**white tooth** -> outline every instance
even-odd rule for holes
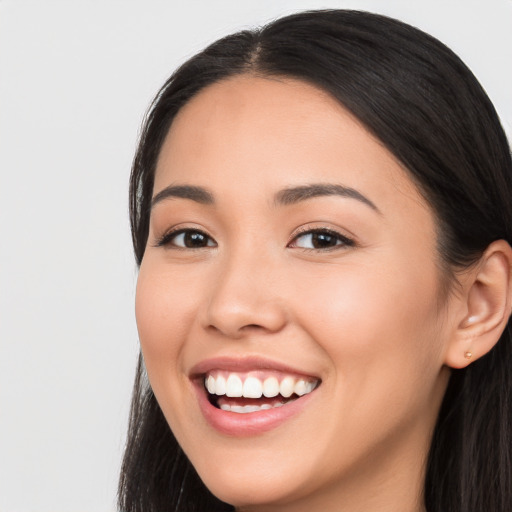
[[[280,407],[282,407],[284,404],[282,402],[279,402],[275,403],[273,407],[275,408]]]
[[[227,405],[220,406],[224,410],[228,410],[235,413],[243,414],[247,414],[269,409],[273,407],[269,404],[263,404],[262,406],[252,405],[238,406],[240,405],[233,405],[231,406]],[[229,409],[225,408],[228,407]]]
[[[278,380],[274,377],[268,377],[263,383],[263,395],[266,397],[274,397],[278,395],[279,393],[279,389],[280,389]]]
[[[249,413],[256,412],[260,410],[260,407],[255,405],[247,405],[245,406],[244,407],[244,411],[245,413]]]
[[[226,393],[226,380],[223,376],[218,376],[215,382],[215,391],[216,395],[225,395]]]
[[[302,396],[306,394],[307,393],[307,389],[305,380],[301,379],[295,384],[294,391],[298,396]]]
[[[226,384],[226,395],[229,397],[241,397],[242,395],[243,387],[242,382],[239,376],[235,374],[231,374],[228,378]]]
[[[208,392],[211,394],[215,394],[215,381],[214,377],[210,375],[207,379],[207,383],[206,381]]]
[[[317,385],[317,381],[313,382],[307,382],[306,385],[306,393],[310,393],[311,392],[315,389]]]
[[[228,404],[223,404],[219,407],[223,410],[226,411],[231,411],[231,406]]]
[[[295,380],[292,376],[287,376],[281,381],[280,388],[280,394],[284,397],[290,397],[293,393],[294,392]]]
[[[262,396],[263,388],[262,384],[260,380],[254,377],[247,377],[243,385],[243,396],[247,398],[259,398]]]

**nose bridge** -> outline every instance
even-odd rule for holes
[[[253,244],[239,244],[234,248],[219,257],[217,271],[207,305],[205,318],[206,326],[221,332],[228,337],[238,338],[251,328],[258,328],[263,331],[274,332],[280,330],[286,321],[286,314],[277,277],[277,263],[269,250]]]

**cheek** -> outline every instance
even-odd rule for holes
[[[302,328],[322,349],[329,360],[331,369],[323,385],[329,398],[330,421],[325,423],[325,436],[330,440],[322,454],[328,462],[330,450],[345,453],[348,461],[357,458],[360,450],[370,453],[385,445],[385,440],[404,435],[414,425],[423,424],[429,428],[444,390],[439,387],[439,373],[442,366],[442,337],[439,333],[439,316],[437,310],[437,289],[434,278],[423,273],[395,271],[389,265],[385,273],[372,268],[345,268],[343,272],[329,271],[329,277],[316,275],[316,279],[304,279],[296,291],[296,313]]]
[[[357,345],[371,343],[374,337],[366,335],[373,329],[377,330],[373,334],[381,338],[380,343],[394,342],[401,331],[416,326],[420,332],[425,326],[427,320],[432,321],[437,311],[437,286],[436,271],[431,262],[426,262],[424,270],[418,271],[399,265],[386,265],[385,261],[380,261],[378,266],[361,264],[332,266],[314,272],[310,271],[301,273],[301,278],[294,283],[294,295],[297,308],[301,308],[304,318],[313,318],[320,328],[329,331],[330,337],[348,341],[351,347],[357,339]],[[384,339],[381,330],[389,327],[394,334],[393,339]]]
[[[194,317],[191,305],[197,294],[193,287],[181,287],[178,279],[164,268],[155,266],[149,257],[142,262],[137,282],[135,309],[137,326],[141,348],[151,384],[156,394],[161,386],[169,387],[171,378],[179,372],[180,354],[183,349],[183,342]]]
[[[201,295],[200,289],[202,280],[194,274],[179,266],[171,269],[149,253],[141,266],[137,283],[136,298],[136,318],[141,349],[150,384],[156,398],[177,439],[186,439],[188,423],[192,414],[195,422],[199,420],[190,410],[191,404],[195,404],[195,395],[184,366],[184,353],[191,348],[186,340],[197,339],[192,332],[197,316],[197,304]],[[197,349],[201,352],[203,340],[199,340]],[[183,422],[184,415],[189,419]]]
[[[400,395],[412,391],[411,386],[415,387],[419,376],[429,376],[433,385],[441,365],[443,340],[439,327],[440,319],[438,308],[437,270],[431,262],[426,262],[422,270],[399,265],[384,265],[380,266],[334,268],[324,275],[318,274],[313,278],[303,280],[295,295],[297,316],[304,330],[320,345],[331,360],[336,377],[343,382],[341,400],[351,396],[355,399],[365,390],[370,394],[393,389]],[[426,381],[425,392],[429,386]]]

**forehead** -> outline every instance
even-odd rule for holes
[[[296,79],[258,77],[250,75],[239,75],[209,86],[192,98],[179,112],[173,122],[160,153],[153,191],[157,192],[173,182],[184,182],[226,190],[231,189],[257,190],[270,195],[277,188],[310,182],[338,182],[346,186],[365,190],[366,194],[378,197],[381,203],[396,203],[397,194],[411,199],[423,209],[428,208],[413,182],[397,160],[366,128],[331,95],[312,85]]]

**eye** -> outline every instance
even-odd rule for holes
[[[185,249],[198,249],[208,247],[215,247],[216,245],[215,241],[205,233],[199,230],[191,229],[181,229],[173,231],[164,234],[162,238],[161,237],[155,245],[159,247],[164,246],[170,246],[174,248]]]
[[[335,231],[323,228],[321,229],[312,229],[304,231],[295,237],[289,245],[291,247],[296,247],[308,250],[329,250],[349,246],[351,247],[355,245],[354,241]]]

